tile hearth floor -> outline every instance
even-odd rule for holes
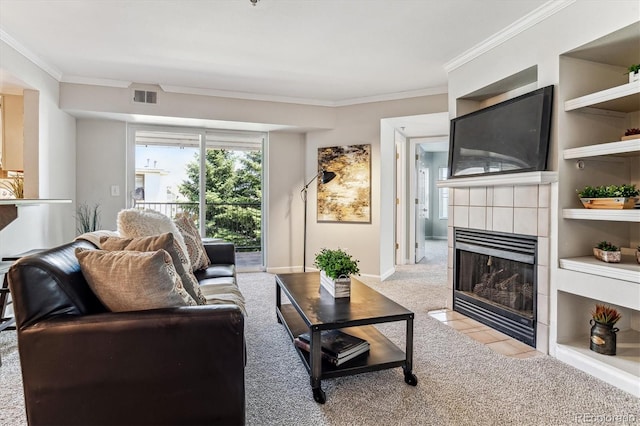
[[[504,334],[484,325],[477,321],[459,313],[448,309],[441,309],[443,310],[430,311],[429,315],[438,320],[475,340],[486,345],[486,346],[503,355],[518,358],[528,358],[543,355],[542,353],[527,345]]]

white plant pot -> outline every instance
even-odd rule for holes
[[[631,83],[635,81],[640,80],[640,72],[629,72],[629,83]]]
[[[321,286],[326,290],[335,298],[346,298],[350,297],[351,278],[349,277],[335,279],[335,280],[327,276],[323,270],[320,270],[320,280]]]

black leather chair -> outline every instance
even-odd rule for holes
[[[96,248],[86,240],[71,243],[22,258],[13,265],[9,272],[9,283],[13,299],[28,421],[30,425],[52,425],[153,424],[180,425],[245,424],[244,366],[245,362],[244,331],[244,318],[239,308],[233,305],[201,306],[114,313],[107,310],[93,293],[84,279],[75,255],[75,247]]]

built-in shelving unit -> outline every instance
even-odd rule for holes
[[[0,230],[4,229],[9,224],[18,217],[18,207],[46,204],[72,203],[70,199],[0,199]]]
[[[575,191],[587,185],[592,186],[632,183],[640,186],[640,139],[620,140],[627,128],[640,127],[640,81],[626,82],[625,70],[631,64],[640,62],[640,51],[636,48],[640,43],[640,22],[561,55],[558,94],[564,110],[559,113],[560,126],[558,145],[560,153],[558,199],[561,215],[558,225],[558,260],[552,282],[552,299],[556,306],[554,354],[557,358],[598,377],[635,395],[640,396],[640,267],[633,255],[623,254],[621,264],[605,263],[593,257],[591,248],[605,239],[619,246],[635,248],[640,242],[640,209],[606,210],[581,208]],[[619,323],[617,355],[608,357],[589,350],[590,313],[598,302],[608,304],[619,310],[623,316]]]

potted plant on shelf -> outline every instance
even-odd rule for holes
[[[597,246],[593,248],[593,253],[596,258],[605,262],[610,263],[619,263],[621,260],[621,253],[620,248],[606,241],[601,241]]]
[[[638,264],[640,264],[640,245],[638,245],[636,249],[636,259]]]
[[[616,333],[620,330],[614,327],[615,323],[621,318],[621,314],[615,309],[604,305],[596,304],[596,309],[592,313],[592,318],[590,321],[591,326],[590,345],[590,349],[598,353],[608,355],[616,355]]]
[[[626,130],[624,134],[624,136],[620,139],[623,140],[627,140],[636,139],[640,138],[640,128],[631,128]]]
[[[359,275],[359,268],[358,264],[359,260],[355,259],[343,250],[338,248],[334,250],[323,248],[320,252],[316,254],[314,265],[320,269],[321,286],[331,293],[335,297],[349,297],[350,293],[351,275]]]
[[[640,64],[633,64],[628,67],[629,77],[629,83],[633,82],[640,79]]]
[[[586,186],[581,190],[577,192],[584,207],[588,209],[629,209],[634,208],[638,196],[640,192],[637,188],[635,184],[625,184],[621,185],[614,185],[591,187],[593,186]]]
[[[20,199],[24,198],[24,179],[23,174],[19,173],[11,177],[10,177],[8,181],[4,181],[0,182],[0,186],[10,192],[13,198]]]

